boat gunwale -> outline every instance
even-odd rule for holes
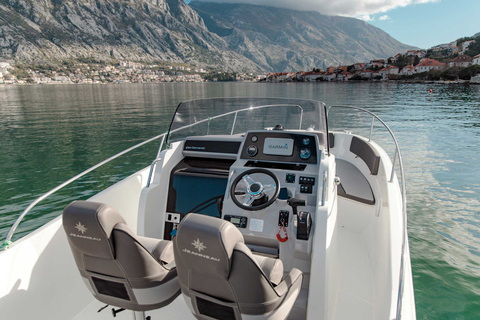
[[[402,239],[401,258],[400,263],[399,282],[396,313],[396,320],[401,320],[401,314],[403,301],[404,285],[405,280],[404,273],[406,248],[408,239],[407,226],[406,185],[403,162],[402,156],[398,142],[394,134],[387,124],[379,117],[374,113],[364,108],[342,105],[333,105],[327,108],[327,116],[328,116],[332,108],[339,108],[351,109],[361,111],[371,115],[372,119],[370,130],[370,136],[368,140],[371,141],[371,136],[373,132],[374,124],[374,120],[377,119],[389,133],[395,145],[395,153],[392,162],[392,170],[389,182],[392,183],[395,171],[395,160],[398,156],[399,162],[399,166],[401,181],[402,209],[402,222],[403,226]]]

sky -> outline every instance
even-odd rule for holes
[[[416,46],[423,49],[427,49],[435,45],[450,42],[462,37],[471,36],[480,32],[480,0],[200,0],[208,2],[239,3],[246,3],[287,8],[291,9],[311,11],[317,11],[324,14],[347,16],[362,19],[383,30],[399,41],[406,44]]]

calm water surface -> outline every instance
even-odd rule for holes
[[[480,86],[463,86],[372,83],[350,84],[293,84],[216,83],[212,84],[176,84],[69,86],[0,86],[0,239],[4,238],[16,217],[32,200],[71,177],[108,157],[150,137],[166,131],[176,105],[183,100],[208,97],[237,96],[251,96],[294,97],[322,100],[328,105],[344,104],[364,107],[375,112],[388,123],[396,135],[402,149],[407,178],[408,224],[418,319],[480,319]],[[95,171],[40,204],[21,224],[14,239],[21,237],[60,214],[63,207],[74,199],[86,199],[97,192],[148,165],[156,155],[158,143],[152,143]],[[332,114],[331,120],[339,124],[336,128],[342,129],[353,128],[353,132],[368,133],[371,119],[340,113]],[[386,143],[386,149],[392,151],[387,135],[376,128],[373,140]]]

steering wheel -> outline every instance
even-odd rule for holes
[[[235,180],[231,183],[230,192],[233,201],[239,208],[251,211],[255,211],[263,209],[269,206],[278,198],[280,191],[280,184],[278,178],[269,170],[257,168],[259,169],[254,169],[248,170],[237,176]],[[242,200],[238,200],[240,196]]]

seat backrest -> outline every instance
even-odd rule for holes
[[[177,235],[174,239],[174,252],[180,286],[189,306],[196,317],[200,319],[207,317],[219,319],[241,319],[243,314],[262,315],[277,308],[285,297],[286,291],[278,292],[257,263],[251,252],[245,244],[242,234],[232,223],[224,220],[198,214],[188,214],[182,221],[178,228]]]
[[[377,175],[378,173],[380,161],[380,156],[375,149],[371,147],[369,143],[355,136],[353,136],[351,141],[350,150],[354,154],[362,159],[368,167],[372,175]]]
[[[75,201],[65,208],[63,215],[63,226],[77,266],[84,281],[88,288],[97,299],[105,303],[131,310],[144,311],[159,308],[171,302],[179,294],[179,287],[175,268],[168,269],[146,249],[132,231],[127,226],[122,216],[113,208],[105,204],[86,201]]]

